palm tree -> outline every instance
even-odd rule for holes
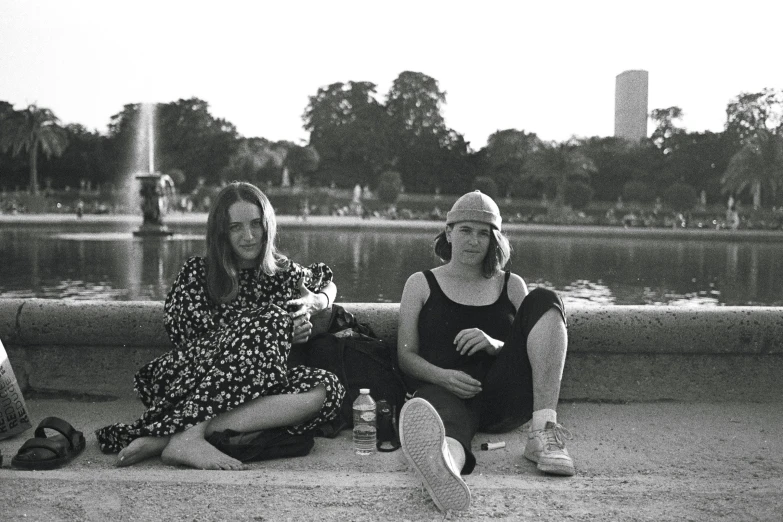
[[[760,207],[762,188],[769,189],[774,197],[777,191],[783,188],[783,138],[767,130],[759,129],[731,159],[722,178],[723,191],[728,193],[737,194],[749,186],[753,197],[753,204],[756,209]]]
[[[0,149],[4,152],[11,150],[12,156],[16,156],[23,150],[29,154],[30,182],[30,189],[34,194],[38,194],[38,181],[37,162],[39,148],[47,158],[52,156],[59,157],[64,151],[68,145],[67,132],[60,124],[59,120],[52,111],[46,108],[40,108],[31,103],[26,109],[12,112],[0,121]]]

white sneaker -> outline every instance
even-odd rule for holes
[[[442,421],[434,407],[424,399],[414,398],[405,403],[400,413],[400,440],[403,452],[408,461],[421,477],[424,485],[438,508],[442,511],[467,510],[470,505],[471,496],[469,488],[460,475],[451,458],[445,436],[445,430]]]
[[[567,476],[576,475],[573,461],[565,447],[565,438],[572,438],[570,432],[561,425],[551,422],[547,422],[544,429],[529,432],[528,439],[524,452],[526,458],[537,463],[537,467],[540,471],[551,474]]]

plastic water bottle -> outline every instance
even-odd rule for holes
[[[370,389],[360,389],[360,394],[353,404],[353,418],[354,422],[353,433],[353,440],[355,451],[357,455],[370,455],[376,451],[377,424],[376,423],[376,404],[370,395]]]

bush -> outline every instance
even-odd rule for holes
[[[474,179],[473,184],[473,190],[479,190],[492,198],[497,198],[498,190],[497,184],[494,179],[488,176],[479,176]]]
[[[687,211],[693,208],[697,202],[699,196],[697,190],[690,185],[678,182],[670,186],[666,190],[663,195],[664,202],[670,206],[674,210],[680,212]]]
[[[392,204],[396,202],[401,192],[402,184],[401,175],[395,171],[387,171],[381,174],[377,191],[378,198],[385,203]]]
[[[645,183],[641,181],[628,181],[623,187],[622,193],[625,200],[629,202],[645,203],[649,203],[653,201],[655,196],[649,186]]]
[[[589,185],[581,181],[574,182],[567,182],[563,188],[564,192],[563,195],[564,203],[571,206],[574,210],[581,210],[586,208],[592,200],[594,191]]]

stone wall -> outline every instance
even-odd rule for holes
[[[721,402],[725,401],[764,402],[783,401],[783,309],[767,307],[738,307],[694,308],[638,306],[606,306],[569,308],[569,347],[560,399],[618,402],[655,401]],[[38,299],[1,299],[0,304],[0,336],[24,392],[103,397],[133,396],[133,375],[139,367],[171,347],[162,323],[162,302],[59,301]],[[379,336],[395,344],[398,304],[340,303],[361,321],[370,324]]]

